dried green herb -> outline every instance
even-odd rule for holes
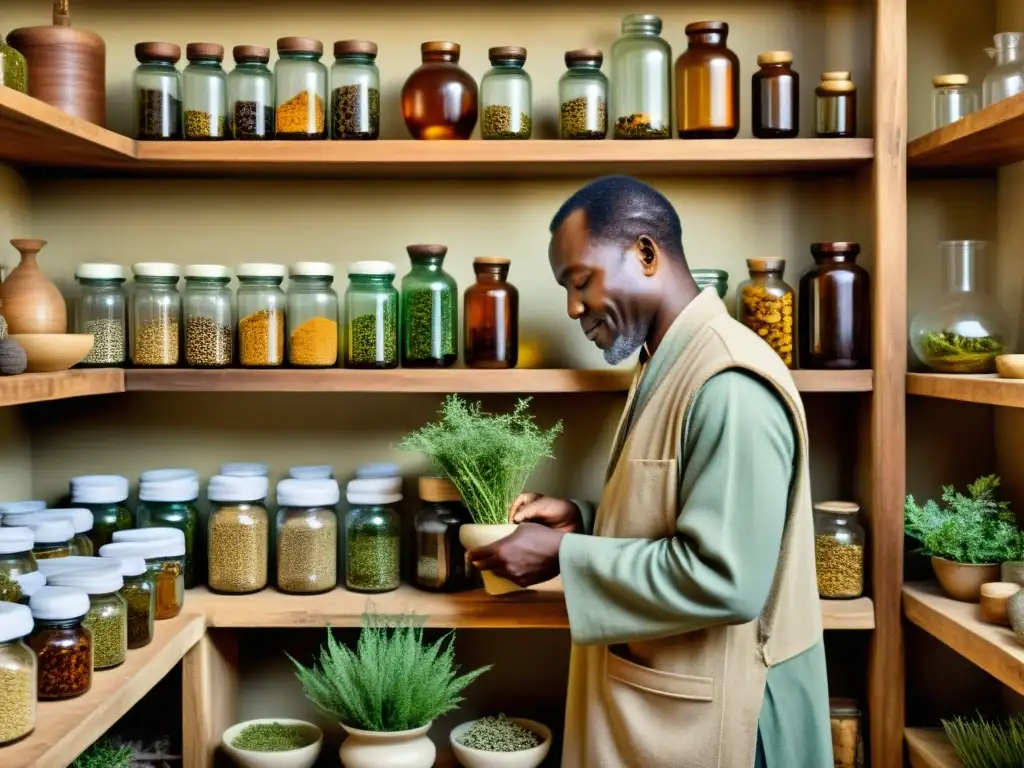
[[[979,715],[976,719],[970,720],[958,717],[948,721],[942,721],[945,732],[965,768],[1018,768],[1024,764],[1024,715],[1015,716],[1002,723],[987,721]]]
[[[955,373],[980,373],[994,371],[994,358],[1003,353],[1004,345],[998,338],[990,336],[980,337],[966,337],[947,332],[931,332],[925,337],[922,344],[925,356],[924,363],[937,370]]]
[[[69,768],[131,768],[134,762],[135,756],[134,750],[129,746],[116,743],[111,740],[104,738],[91,746],[74,761]]]
[[[347,364],[358,366],[391,366],[397,362],[397,314],[395,302],[389,302],[383,311],[382,323],[378,324],[378,318],[373,314],[364,314],[352,319],[349,323],[347,332],[348,352]]]
[[[235,738],[231,745],[239,749],[262,752],[280,752],[300,749],[314,743],[315,739],[309,730],[301,727],[274,722],[252,724],[243,729]]]
[[[538,735],[501,714],[497,717],[485,717],[475,721],[469,730],[459,739],[459,743],[468,748],[492,752],[515,752],[531,749],[542,743]]]
[[[23,596],[23,592],[18,581],[10,577],[4,573],[0,573],[0,602],[19,602]]]
[[[405,316],[407,344],[404,357],[412,361],[424,361],[443,358],[456,355],[455,336],[453,329],[453,294],[450,288],[435,291],[428,288],[414,291],[404,297],[408,304]]]

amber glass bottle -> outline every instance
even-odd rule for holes
[[[870,367],[870,305],[868,272],[854,262],[860,251],[859,244],[851,242],[829,242],[810,245],[816,265],[801,277],[799,285],[799,363],[801,368],[816,369],[853,369]]]
[[[752,132],[755,137],[764,139],[775,138],[795,138],[799,132],[799,76],[791,67],[794,55],[787,51],[770,51],[758,55],[757,61],[760,68],[752,77]]]
[[[403,117],[413,138],[430,140],[445,139],[469,139],[478,120],[478,87],[473,77],[459,66],[460,45],[450,42],[426,42],[421,45],[422,64],[407,79],[402,90],[401,100]]]
[[[515,367],[518,361],[518,312],[519,298],[517,289],[507,282],[510,259],[498,257],[477,257],[473,264],[477,281],[464,292],[465,361],[468,367],[505,369]]]
[[[739,89],[740,66],[738,58],[727,46],[728,23],[716,21],[702,21],[688,24],[685,29],[688,40],[688,49],[676,60],[675,73],[677,93],[677,123],[679,138],[689,139],[736,138],[739,128]]]

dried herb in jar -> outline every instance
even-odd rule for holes
[[[262,309],[239,320],[239,354],[240,364],[247,367],[278,366],[282,364],[284,359],[285,315],[283,311]]]
[[[125,661],[127,645],[127,612],[125,604],[116,605],[111,601],[102,598],[98,601],[94,599],[89,611],[82,624],[92,632],[93,642],[93,669],[100,670],[117,666]]]
[[[350,347],[347,362],[360,366],[393,366],[397,360],[397,330],[394,313],[389,306],[383,313],[383,327],[379,326],[375,314],[362,314],[349,322],[348,336]],[[382,354],[378,357],[378,341],[380,337],[380,349]]]
[[[338,352],[338,327],[336,321],[323,317],[314,317],[295,328],[290,335],[289,358],[292,365],[310,367],[329,367],[336,365]]]
[[[346,586],[351,590],[378,592],[396,589],[399,585],[399,536],[379,533],[362,533],[357,530],[349,530],[346,554]]]
[[[269,525],[265,509],[243,504],[222,506],[212,514],[209,529],[209,588],[214,591],[235,594],[250,593],[264,588],[267,584]]]
[[[31,732],[35,724],[36,702],[34,692],[35,685],[30,667],[4,667],[0,668],[0,745],[13,741]]]
[[[407,316],[409,325],[405,354],[408,359],[414,361],[424,361],[434,359],[443,359],[456,354],[455,337],[452,320],[453,305],[454,301],[452,291],[448,290],[435,291],[430,289],[421,289],[410,293],[405,298],[410,303]]]
[[[967,337],[947,332],[931,332],[924,338],[922,346],[925,356],[924,362],[934,369],[949,373],[986,373],[994,371],[995,357],[1003,353],[1005,345],[997,338],[992,336],[976,337]]]
[[[161,563],[154,574],[154,584],[156,592],[156,620],[162,620],[174,618],[179,614],[183,606],[184,598],[183,569],[180,562],[169,560]]]
[[[0,602],[20,602],[23,596],[23,592],[19,583],[16,579],[9,577],[7,574],[0,572]]]
[[[120,593],[127,603],[127,649],[137,649],[147,645],[153,640],[153,629],[155,598],[153,587],[147,578],[136,580],[127,580]]]
[[[305,514],[287,517],[278,527],[277,538],[277,581],[279,589],[286,592],[303,593],[322,592],[335,586],[337,582],[337,520],[333,511],[322,509],[311,511]]]
[[[92,637],[87,628],[78,626],[70,628],[50,627],[38,628],[29,639],[28,644],[36,654],[38,674],[38,698],[43,699],[57,699],[74,697],[83,694],[91,687],[93,666]]]
[[[819,596],[823,598],[844,598],[859,597],[863,591],[863,564],[864,558],[863,547],[858,544],[848,544],[838,541],[833,535],[819,534],[815,536],[815,552],[817,579]]]

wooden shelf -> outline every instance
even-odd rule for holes
[[[925,729],[907,728],[905,734],[911,768],[963,768],[963,764],[958,758],[954,749],[942,729]]]
[[[0,377],[0,406],[10,406],[42,401],[64,399],[83,396],[119,393],[125,390],[124,372],[120,369],[111,368],[107,369],[77,369],[53,373],[24,374]]]
[[[1024,380],[1002,379],[995,374],[985,375],[968,375],[917,373],[909,373],[907,377],[907,394],[933,397],[958,401],[1008,407],[1024,407]]]
[[[908,165],[914,171],[960,171],[998,168],[1024,160],[1024,94],[1020,94],[973,113],[961,120],[911,141],[908,147]]]
[[[190,614],[171,620],[156,622],[154,641],[145,648],[129,651],[126,662],[119,667],[95,673],[91,690],[78,698],[60,701],[41,701],[38,705],[35,731],[25,739],[7,747],[0,747],[0,763],[6,768],[51,767],[68,765],[139,701],[158,682],[163,678],[204,635],[204,618]]]
[[[945,596],[938,584],[931,582],[907,583],[903,589],[904,612],[907,618],[946,645],[1018,693],[1024,695],[1024,645],[1016,639],[1010,629],[980,620],[978,604],[958,601]]]

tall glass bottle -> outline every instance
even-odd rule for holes
[[[176,44],[157,42],[146,42],[135,45],[135,55],[139,64],[134,73],[133,84],[136,121],[136,137],[141,140],[180,140],[182,136],[182,76],[176,67],[181,55],[180,47]]]
[[[613,114],[615,118],[615,139],[666,139],[671,137],[671,104],[670,89],[671,49],[668,43],[660,37],[662,22],[658,16],[647,14],[634,14],[623,17],[621,28],[622,35],[612,46],[612,70],[611,74]]]
[[[236,65],[228,77],[229,108],[231,117],[231,134],[235,140],[270,140],[274,138],[275,108],[273,76],[268,66],[270,50],[261,46],[241,45],[233,48],[233,55]]]
[[[465,362],[468,367],[502,369],[515,367],[518,361],[518,318],[519,298],[517,289],[507,282],[510,260],[502,257],[479,257],[474,260],[473,267],[477,280],[464,293]]]
[[[459,66],[461,48],[456,42],[432,41],[421,44],[422,64],[409,77],[403,85],[401,99],[403,118],[413,138],[429,140],[448,139],[469,139],[478,120],[478,89],[475,79]]]
[[[995,46],[994,51],[995,66],[987,73],[983,83],[983,103],[985,107],[1024,91],[1024,72],[1021,47],[1024,40],[1024,33],[1016,32],[1005,32],[994,35]]]
[[[514,46],[491,47],[488,53],[492,68],[485,74],[480,83],[481,129],[481,139],[529,139],[532,131],[532,83],[529,75],[524,69],[527,53],[525,48]]]
[[[447,247],[442,245],[411,245],[406,248],[413,268],[401,281],[401,327],[402,331],[401,354],[403,367],[448,367],[455,363],[457,356],[458,314],[456,281],[442,269]]]
[[[810,245],[816,265],[802,276],[799,283],[799,366],[808,369],[846,369],[871,368],[870,345],[871,338],[869,280],[868,272],[854,262],[861,251],[859,244],[851,242],[825,242]]]
[[[608,78],[601,72],[603,53],[596,49],[577,49],[566,52],[565,59],[567,70],[559,80],[560,124],[560,139],[584,139],[597,140],[607,138],[607,125]]]
[[[223,46],[211,43],[190,43],[185,50],[189,65],[184,69],[183,80],[184,135],[186,140],[219,140],[227,138],[228,105],[227,88],[227,77],[221,66],[224,53]]]
[[[728,24],[720,21],[703,21],[688,24],[685,29],[688,40],[688,47],[675,64],[677,113],[677,128],[679,137],[688,139],[735,138],[739,128],[739,85],[740,67],[738,58],[727,46]]]
[[[326,115],[328,70],[320,60],[323,54],[323,44],[319,40],[299,37],[285,37],[276,41],[279,58],[274,69],[276,108],[276,139],[317,140],[327,138]]]

